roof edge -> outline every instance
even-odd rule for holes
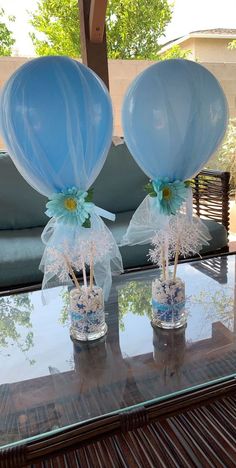
[[[186,40],[198,38],[205,39],[227,39],[232,40],[236,39],[236,32],[235,34],[229,33],[230,34],[224,33],[226,34],[214,33],[202,33],[192,32],[180,37],[172,40],[163,45],[159,52],[160,53],[167,51],[175,45],[177,45],[186,41]]]

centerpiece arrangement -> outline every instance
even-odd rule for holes
[[[47,247],[41,263],[43,265],[45,257],[46,265],[45,273],[48,275],[53,274],[64,284],[73,281],[74,287],[70,292],[71,337],[77,340],[84,341],[89,341],[97,339],[103,336],[107,331],[107,326],[105,320],[103,288],[98,286],[95,281],[94,274],[96,269],[95,265],[107,264],[109,270],[108,260],[113,248],[113,242],[109,234],[105,229],[97,233],[90,229],[85,233],[86,237],[81,236],[76,238],[73,244],[69,244],[67,239],[56,247]],[[78,276],[78,272],[82,272],[82,277]],[[99,283],[100,277],[97,282]]]
[[[199,64],[186,60],[168,60],[154,64],[139,75],[130,86],[124,99],[122,115],[125,142],[135,160],[151,180],[146,187],[148,194],[134,213],[122,242],[122,245],[148,244],[152,246],[148,253],[150,260],[160,268],[160,275],[152,282],[152,324],[164,328],[179,328],[186,322],[185,309],[185,285],[177,275],[177,267],[179,256],[183,257],[198,254],[210,238],[208,230],[198,217],[193,216],[191,178],[201,170],[222,140],[226,129],[228,116],[226,99],[220,85],[212,74]],[[170,272],[169,265],[171,259],[174,263],[173,272]]]
[[[94,205],[91,187],[103,166],[112,141],[112,110],[111,99],[105,86],[95,73],[77,61],[64,57],[40,57],[21,66],[10,78],[3,89],[1,100],[1,129],[9,153],[18,170],[30,185],[48,198],[46,215],[51,218],[41,235],[45,248],[40,267],[44,274],[42,287],[44,301],[48,298],[47,289],[62,282],[74,287],[71,292],[71,337],[81,340],[92,340],[104,335],[107,329],[105,322],[104,301],[108,296],[112,280],[112,273],[120,273],[122,269],[122,262],[118,247],[111,233],[100,216],[114,221],[116,216]]]
[[[151,243],[154,247],[149,250],[149,257],[152,263],[158,266],[161,270],[160,277],[155,279],[152,284],[152,302],[153,314],[152,323],[163,328],[179,328],[186,322],[185,303],[185,283],[177,275],[177,268],[179,256],[185,257],[198,254],[204,244],[208,244],[209,236],[207,231],[195,218],[190,223],[182,213],[175,216],[171,215],[169,219],[169,225],[166,231],[160,231],[152,238]],[[173,272],[169,272],[169,260],[174,258],[174,265]]]

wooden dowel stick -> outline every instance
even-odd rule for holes
[[[74,272],[66,256],[64,256],[68,270],[77,289],[79,290],[81,289],[80,286],[79,281],[78,281]]]
[[[87,289],[88,285],[87,283],[87,279],[85,265],[84,260],[82,260],[82,265],[83,279],[85,288]]]
[[[90,289],[92,292],[93,286],[94,269],[94,252],[93,243],[91,246],[90,263]]]
[[[169,280],[169,262],[168,258],[169,252],[169,242],[168,237],[165,241],[165,266],[166,270],[165,279],[168,280]]]
[[[162,269],[163,277],[164,281],[166,279],[165,264],[165,257],[164,250],[164,246],[163,245],[161,251],[161,255]]]
[[[177,268],[179,255],[179,251],[178,246],[175,254],[174,268],[173,277],[174,282],[176,279]]]

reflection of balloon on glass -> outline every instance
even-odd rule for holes
[[[215,77],[205,68],[199,64],[188,60],[175,59],[155,63],[139,75],[131,84],[124,99],[122,117],[125,140],[130,151],[136,161],[147,175],[152,179],[168,177],[172,180],[186,180],[198,172],[208,160],[216,149],[223,137],[226,129],[228,117],[227,102],[221,87]]]

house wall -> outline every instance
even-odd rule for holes
[[[229,63],[236,62],[236,49],[229,49],[228,46],[231,39],[217,38],[197,38],[191,37],[179,43],[180,48],[184,50],[191,50],[192,53],[190,54],[189,59],[197,60],[201,63],[204,62],[215,63]],[[165,51],[165,47],[163,47],[163,54]]]
[[[121,120],[121,110],[123,98],[129,85],[136,76],[149,66],[155,62],[151,61],[143,61],[113,60],[109,60],[110,91],[113,103],[114,117],[114,135],[120,136],[123,135]],[[222,63],[202,61],[200,62],[214,74],[221,84],[225,92],[229,105],[230,117],[236,117],[236,82],[235,78],[236,74],[236,57],[235,59],[235,63]],[[17,68],[29,59],[17,57],[0,57],[0,85],[1,87],[4,83]],[[4,143],[0,138],[0,148],[4,148]],[[188,44],[185,48],[189,48]]]
[[[212,72],[214,76],[218,79],[225,93],[228,102],[229,110],[229,118],[236,118],[236,78],[235,80],[236,74],[236,60],[235,63],[216,63],[202,62],[201,64],[207,68],[208,70]]]
[[[179,44],[180,48],[184,50],[191,50],[191,52],[188,57],[191,60],[196,60],[196,53],[195,49],[196,43],[195,45],[195,40],[194,38],[190,38],[186,40]]]
[[[236,49],[231,50],[227,47],[230,41],[229,39],[217,39],[194,38],[195,48],[195,58],[201,62],[218,63],[229,63],[236,62]]]
[[[126,91],[128,87],[135,77],[155,62],[153,61],[129,60],[109,60],[109,72],[110,92],[112,100],[113,105],[114,119],[114,134],[119,136],[123,135],[121,120],[121,112],[123,99]]]
[[[7,79],[13,74],[15,70],[25,63],[28,59],[24,57],[1,57],[0,55],[0,85],[1,89]]]

